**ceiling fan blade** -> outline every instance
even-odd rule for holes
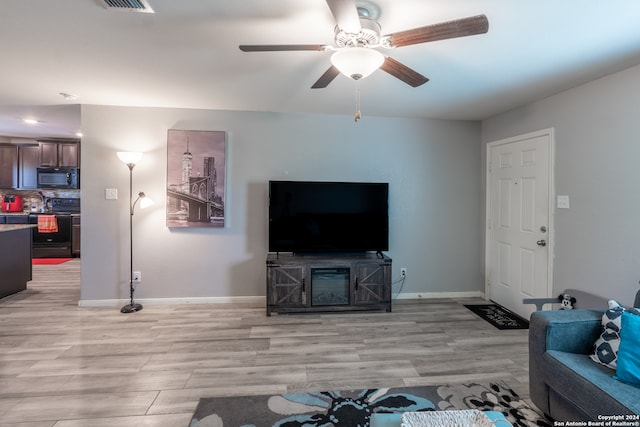
[[[248,52],[257,52],[280,51],[325,51],[330,47],[326,45],[314,44],[300,44],[298,45],[240,45],[239,48],[241,51]]]
[[[340,73],[338,69],[332,65],[314,84],[312,87],[312,89],[326,88]]]
[[[489,25],[486,15],[478,15],[476,16],[450,21],[394,33],[386,36],[391,46],[398,47],[428,42],[447,39],[487,33]]]
[[[412,69],[392,58],[386,56],[384,64],[379,68],[413,87],[417,87],[429,81],[429,79]]]
[[[348,33],[356,34],[360,32],[361,28],[360,20],[356,5],[354,0],[326,0],[327,3],[335,19],[338,28]]]

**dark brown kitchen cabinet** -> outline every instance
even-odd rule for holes
[[[55,142],[42,142],[41,140],[40,145],[41,156],[40,161],[40,166],[45,167],[53,167],[58,166],[58,144]]]
[[[5,216],[5,220],[6,224],[28,224],[29,220],[29,218],[27,214],[13,214],[11,215],[7,215]]]
[[[36,170],[40,163],[40,147],[37,145],[22,145],[18,147],[19,156],[18,154],[19,164],[19,182],[18,187],[21,189],[37,189],[37,175]]]
[[[78,257],[80,256],[80,250],[81,228],[81,219],[80,215],[72,214],[72,240],[71,245],[72,255]]]
[[[64,167],[79,167],[79,143],[58,143],[58,160],[59,166]]]
[[[79,167],[79,143],[76,141],[39,141],[40,147],[40,167]]]
[[[0,144],[0,188],[5,189],[13,189],[18,187],[18,148],[16,145],[6,144]]]
[[[0,230],[2,237],[0,240],[0,271],[2,271],[2,278],[0,281],[0,298],[25,290],[27,287],[27,282],[32,280],[32,229],[26,226],[25,227],[13,228],[6,230]]]

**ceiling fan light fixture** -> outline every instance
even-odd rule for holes
[[[383,54],[374,49],[362,47],[349,47],[336,51],[331,57],[331,63],[344,75],[355,80],[359,80],[368,76],[381,67],[385,60],[385,58]]]

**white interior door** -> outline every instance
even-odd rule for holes
[[[550,232],[552,228],[550,210],[553,134],[550,129],[488,144],[487,158],[487,211],[488,223],[487,236],[486,289],[490,299],[527,319],[535,309],[534,305],[521,303],[524,298],[546,298],[551,296],[551,247]]]

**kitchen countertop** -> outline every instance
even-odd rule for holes
[[[23,229],[34,228],[38,226],[35,224],[0,224],[0,233],[4,232],[19,230]]]
[[[0,212],[0,216],[27,216],[31,214],[44,215],[80,215],[80,212],[42,212],[38,211],[36,212]]]

